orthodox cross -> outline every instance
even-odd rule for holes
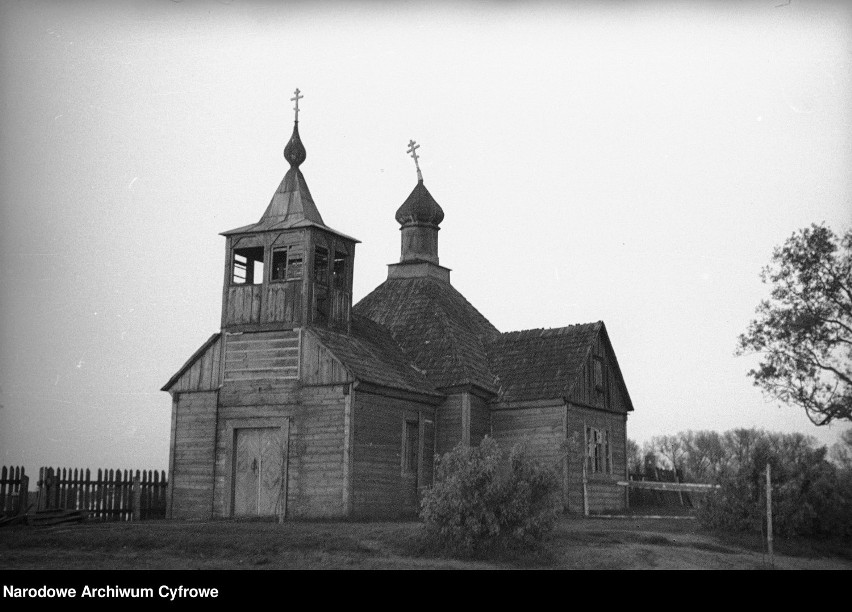
[[[295,121],[298,122],[299,106],[299,100],[305,96],[300,95],[300,90],[297,88],[294,93],[296,93],[294,97],[289,100],[295,101],[295,108],[294,106],[295,114]]]
[[[423,181],[421,170],[420,170],[418,161],[419,157],[415,151],[421,146],[411,139],[409,143],[409,148],[407,151],[414,159],[417,171],[418,181]]]

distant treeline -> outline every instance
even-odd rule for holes
[[[759,462],[762,456],[775,456],[778,463],[795,464],[829,461],[836,467],[843,469],[852,469],[852,429],[845,431],[838,442],[831,449],[819,444],[814,437],[798,433],[787,434],[752,428],[738,428],[722,433],[710,430],[685,431],[672,435],[655,436],[641,447],[636,442],[628,439],[628,466],[631,474],[649,474],[656,468],[675,469],[681,482],[716,483],[725,476],[737,473],[745,466]]]
[[[782,434],[752,428],[731,430],[721,434],[714,431],[688,431],[673,435],[654,437],[642,450],[634,443],[628,440],[628,463],[633,474],[652,474],[659,465],[675,468],[679,481],[720,484],[720,488],[705,497],[699,506],[697,516],[706,527],[735,531],[760,531],[765,523],[766,499],[766,467],[770,465],[774,527],[776,534],[839,537],[852,537],[852,430],[847,430],[830,450],[812,437],[800,433]]]

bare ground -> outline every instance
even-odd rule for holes
[[[0,529],[0,569],[468,569],[763,569],[769,567],[759,538],[703,532],[694,520],[600,519],[563,518],[549,540],[531,551],[490,553],[472,557],[454,557],[434,551],[423,543],[418,522],[321,522],[291,521],[282,525],[259,521],[221,521],[205,522],[155,521],[140,523],[92,523],[42,528],[16,526]],[[782,569],[852,569],[852,547],[834,542],[798,540],[786,542],[778,540],[774,567]]]

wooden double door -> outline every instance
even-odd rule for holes
[[[234,516],[266,516],[283,515],[286,509],[287,481],[286,441],[282,439],[282,427],[253,427],[235,429],[234,454],[234,465],[233,512]]]

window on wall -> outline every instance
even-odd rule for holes
[[[328,285],[329,261],[329,254],[328,249],[318,246],[315,248],[314,261],[314,282],[324,285]]]
[[[271,266],[272,266],[270,280],[275,281],[295,280],[301,278],[303,266],[303,256],[301,247],[297,246],[273,247]]]
[[[332,270],[333,280],[333,286],[337,289],[345,289],[347,285],[346,276],[346,264],[347,254],[340,251],[335,251]]]
[[[282,281],[286,279],[287,261],[288,250],[285,246],[281,248],[274,248],[272,254],[272,264],[271,281]]]
[[[263,281],[264,251],[263,247],[249,247],[247,248],[236,248],[233,250],[232,269],[232,284],[261,284]]]
[[[405,421],[405,430],[403,444],[403,473],[416,473],[418,464],[419,437],[418,424],[416,421]]]
[[[587,471],[591,473],[609,474],[613,474],[612,455],[612,449],[610,441],[610,430],[586,427],[586,436],[587,448],[586,453]]]

